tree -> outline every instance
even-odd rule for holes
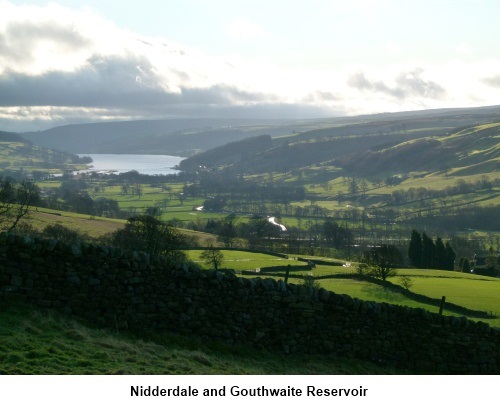
[[[218,249],[214,248],[213,244],[209,244],[207,248],[200,255],[200,259],[203,260],[206,265],[211,266],[216,270],[218,270],[223,261],[224,256],[222,252]]]
[[[112,236],[112,243],[116,246],[132,250],[143,251],[152,254],[157,254],[181,261],[186,259],[185,255],[180,249],[186,245],[186,240],[175,227],[152,216],[148,215],[139,215],[129,218],[124,228],[114,232]]]
[[[326,219],[323,224],[321,231],[322,236],[327,246],[331,246],[337,249],[342,249],[349,246],[353,239],[351,231],[339,225],[331,219]]]
[[[480,268],[474,269],[474,273],[487,276],[494,277],[500,275],[498,268],[498,257],[495,253],[492,246],[490,246],[487,257],[485,259],[485,264],[484,268]]]
[[[138,183],[135,183],[133,187],[133,191],[139,198],[140,199],[143,194],[143,188],[142,184]]]
[[[355,178],[353,177],[350,181],[348,185],[348,191],[351,197],[355,197],[358,193],[359,189],[358,184]]]
[[[433,240],[429,237],[424,232],[422,236],[422,268],[428,269],[433,268],[435,260],[435,246]]]
[[[463,270],[463,264],[465,259],[466,258],[462,257],[459,260],[458,265],[458,269],[461,273]]]
[[[468,259],[466,257],[463,262],[462,268],[462,272],[466,273],[470,273],[471,271],[470,263]]]
[[[54,224],[52,225],[48,225],[43,229],[42,234],[45,237],[56,239],[65,243],[69,245],[80,243],[88,239],[88,235],[78,231],[70,229],[62,225],[58,224]]]
[[[406,290],[408,290],[413,286],[413,282],[411,278],[412,277],[407,276],[403,276],[400,278],[401,284]]]
[[[219,232],[219,238],[222,243],[224,243],[225,247],[232,247],[234,243],[234,239],[237,235],[237,225],[238,217],[234,214],[230,214],[221,220]]]
[[[445,270],[449,270],[453,271],[455,266],[456,253],[455,252],[449,242],[446,242],[445,248],[446,252],[445,256],[446,256],[445,266]]]
[[[369,267],[369,274],[374,277],[382,279],[385,282],[387,278],[395,276],[397,274],[396,269],[402,262],[402,257],[400,251],[393,245],[382,244],[384,245],[373,247],[367,252],[365,252],[365,260]]]
[[[15,202],[15,186],[13,180],[9,178],[4,178],[3,175],[0,179],[0,217],[3,223],[13,209]]]
[[[126,183],[125,183],[121,186],[121,190],[122,194],[123,194],[127,195],[130,189],[130,185]]]
[[[7,223],[7,229],[9,232],[14,230],[22,218],[28,214],[32,206],[38,202],[39,198],[39,190],[36,184],[31,180],[25,179],[17,183],[11,179],[0,176],[0,224]]]
[[[446,249],[443,241],[441,237],[438,236],[436,239],[435,246],[435,267],[438,269],[442,269],[442,270],[446,269],[447,265]]]
[[[410,262],[412,266],[418,268],[422,268],[422,239],[420,233],[415,230],[412,230],[411,237],[408,250],[408,255]]]

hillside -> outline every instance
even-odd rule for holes
[[[49,149],[44,147],[37,146],[22,138],[19,134],[3,132],[0,131],[0,169],[4,173],[12,174],[22,172],[28,172],[42,175],[44,173],[60,173],[67,170],[76,170],[85,167],[86,160],[80,158],[76,155]]]
[[[500,171],[500,121],[455,129],[441,128],[423,131],[399,130],[395,133],[357,134],[339,136],[338,129],[324,130],[319,131],[321,136],[313,137],[318,131],[307,132],[296,137],[275,139],[272,144],[266,143],[259,149],[247,149],[244,143],[235,143],[217,148],[187,159],[181,163],[181,168],[186,169],[196,166],[223,167],[234,173],[261,174],[271,172],[279,172],[283,173],[298,169],[321,165],[342,169],[346,174],[373,178],[383,176],[421,171],[433,172],[445,170],[455,175],[485,174]],[[245,155],[228,161],[228,149],[237,150],[239,145],[240,150],[245,150]],[[347,127],[342,130],[351,132],[360,127],[356,125],[355,128]],[[258,142],[258,138],[253,138],[253,142]],[[373,124],[373,130],[379,127]],[[435,135],[429,136],[430,131]],[[214,158],[220,156],[219,160]]]
[[[423,171],[432,172],[442,170],[450,171],[454,175],[483,174],[500,171],[500,121],[495,123],[473,126],[460,130],[454,130],[449,136],[429,137],[401,143],[390,147],[356,153],[333,160],[332,164],[359,175],[366,175],[383,172],[406,173],[414,171]]]
[[[286,126],[291,122],[282,120],[208,119],[170,119],[160,120],[95,123],[62,126],[39,132],[23,133],[23,137],[37,145],[79,154],[92,153],[127,153],[164,154],[186,156],[230,142],[265,133],[280,134],[292,132]]]
[[[272,147],[272,140],[270,135],[263,135],[254,137],[235,142],[231,142],[225,145],[214,148],[184,160],[179,165],[179,169],[186,171],[198,170],[200,166],[210,167],[242,163],[251,156],[258,154]]]

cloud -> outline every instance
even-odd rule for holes
[[[330,92],[318,90],[305,96],[303,100],[306,102],[311,103],[337,102],[341,101],[342,99],[341,97],[337,95],[332,92]]]
[[[483,79],[482,82],[490,86],[500,88],[500,75],[495,75],[497,76],[494,76],[486,78]]]
[[[383,81],[377,80],[369,80],[363,72],[357,72],[351,76],[348,80],[348,85],[354,88],[365,91],[378,92],[384,93],[395,97],[399,98],[403,97],[403,93],[400,89],[396,89],[388,87]]]
[[[0,118],[10,117],[14,120],[31,118],[44,121],[53,113],[55,120],[65,117],[72,119],[79,114],[86,119],[93,110],[97,117],[147,117],[177,114],[185,115],[194,111],[200,114],[217,114],[217,109],[242,108],[260,104],[288,104],[272,92],[263,90],[264,86],[256,86],[248,73],[256,66],[241,60],[231,61],[206,55],[198,50],[188,48],[162,38],[143,37],[120,29],[96,14],[75,11],[55,5],[47,7],[23,6],[18,7],[6,2],[0,3]],[[248,22],[236,20],[235,23],[246,37],[263,35],[263,31]]]
[[[59,71],[50,71],[35,75],[10,71],[5,72],[0,78],[0,106],[62,106],[108,108],[129,108],[148,109],[154,106],[167,106],[173,104],[239,105],[276,102],[280,101],[276,95],[262,92],[245,90],[233,84],[207,81],[205,85],[189,86],[193,79],[188,72],[166,66],[161,71],[145,56],[130,54],[125,56],[107,55],[94,55],[86,61],[85,65],[71,72]]]
[[[394,79],[394,83],[391,87],[382,80],[372,80],[367,78],[364,72],[358,72],[350,76],[348,80],[348,85],[359,90],[385,94],[401,100],[411,97],[420,97],[433,99],[437,99],[441,98],[445,95],[446,91],[441,85],[431,80],[426,80],[421,76],[425,73],[423,69],[418,68],[411,71],[399,73]]]
[[[409,72],[403,73],[396,78],[396,83],[403,93],[405,97],[412,96],[417,96],[434,99],[442,98],[446,92],[444,88],[436,82],[422,78],[422,75],[426,72],[422,69],[418,68]]]
[[[162,37],[148,37],[121,29],[108,20],[90,11],[79,11],[52,4],[43,7],[19,6],[0,0],[0,129],[26,122],[50,124],[87,121],[199,116],[212,117],[235,115],[246,118],[255,115],[300,118],[344,114],[358,114],[426,108],[495,104],[498,98],[500,61],[449,62],[445,65],[410,62],[380,67],[368,64],[354,66],[342,61],[333,67],[327,63],[323,66],[293,63],[282,64],[263,56],[250,58],[237,54],[214,56]],[[228,34],[237,41],[268,40],[271,34],[256,23],[240,18],[228,25]],[[372,6],[380,3],[360,1],[361,6]],[[325,60],[331,57],[325,50]]]

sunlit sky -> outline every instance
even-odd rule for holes
[[[361,114],[435,108],[500,105],[500,23],[500,0],[327,0],[289,1],[153,0],[131,1],[0,1],[0,130],[30,130],[77,122],[180,117],[230,117],[303,118]]]

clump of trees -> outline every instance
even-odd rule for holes
[[[41,236],[52,239],[56,239],[70,245],[81,243],[90,240],[89,236],[85,233],[77,230],[70,229],[60,224],[56,224],[52,225],[48,225],[42,230]]]
[[[491,245],[485,257],[477,256],[475,257],[473,270],[474,274],[482,275],[486,276],[495,277],[500,276],[500,257],[494,250]]]
[[[48,208],[75,212],[83,214],[101,216],[115,218],[122,218],[126,215],[119,208],[118,202],[114,200],[102,197],[94,199],[89,192],[91,188],[88,182],[82,180],[64,179],[61,183],[60,187],[55,189],[47,190],[47,198],[45,204]]]
[[[153,255],[162,255],[174,260],[181,261],[186,261],[187,257],[182,250],[189,244],[188,239],[180,233],[178,229],[166,222],[160,220],[152,215],[144,214],[129,218],[124,228],[118,230],[111,234],[110,239],[110,243],[115,246],[127,249],[134,250],[143,251]]]
[[[456,255],[452,247],[449,242],[444,243],[441,237],[438,236],[434,242],[425,232],[421,235],[417,230],[412,230],[408,251],[408,257],[412,266],[417,268],[430,269],[454,270],[454,266]]]
[[[440,190],[430,189],[424,187],[414,188],[412,187],[406,190],[402,189],[393,191],[388,202],[391,204],[397,205],[425,200],[425,199],[440,198],[471,193],[481,190],[489,190],[500,185],[500,179],[495,179],[491,180],[487,175],[483,175],[479,180],[472,182],[467,182],[463,179],[458,179],[453,186],[448,186]]]

